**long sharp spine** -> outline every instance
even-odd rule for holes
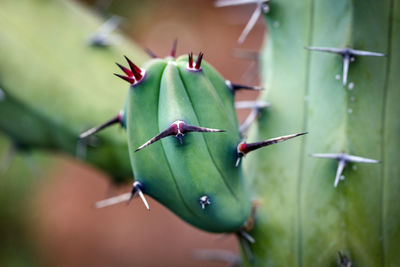
[[[114,75],[126,81],[132,85],[135,84],[136,81],[135,80],[133,77],[129,77],[114,73]]]
[[[201,65],[202,59],[204,54],[201,52],[200,52],[198,56],[194,67],[195,67],[196,70],[200,70],[201,69]]]
[[[138,181],[137,181],[133,183],[133,186],[132,195],[138,194],[141,199],[143,202],[147,210],[151,210],[150,209],[149,205],[142,191],[142,184]]]
[[[191,52],[188,57],[188,65],[191,70],[193,67],[193,52]]]
[[[232,92],[237,92],[235,91],[246,89],[244,90],[249,90],[258,91],[263,90],[263,88],[258,86],[250,86],[238,84],[232,83],[231,81],[227,80],[226,79],[226,83],[228,87]]]
[[[132,71],[127,68],[123,66],[118,63],[115,64],[129,77],[132,77],[133,75]]]
[[[99,132],[100,131],[112,125],[119,123],[122,125],[123,116],[123,111],[121,111],[117,116],[102,124],[96,127],[90,129],[81,134],[79,137],[81,139],[87,138],[89,136]]]
[[[241,142],[237,147],[237,152],[238,158],[236,163],[236,167],[239,165],[241,158],[251,151],[257,150],[257,149],[284,141],[303,135],[307,134],[307,132],[304,132],[300,133],[294,134],[268,139],[263,141],[252,143]]]
[[[350,62],[354,60],[355,56],[376,56],[381,57],[386,55],[382,53],[381,53],[366,51],[353,49],[349,48],[345,48],[341,49],[342,48],[324,47],[304,47],[309,50],[322,52],[335,53],[341,55],[343,59],[343,85],[347,85],[347,80]]]
[[[137,195],[141,198],[147,210],[150,210],[149,205],[142,191],[142,189],[143,185],[138,181],[133,182],[133,187],[131,192],[122,194],[114,197],[99,201],[94,204],[95,208],[102,208],[114,205],[122,202],[126,202],[128,204],[133,197]]]
[[[335,189],[342,178],[342,173],[348,162],[359,163],[380,163],[380,161],[372,159],[360,157],[358,156],[352,155],[345,153],[314,153],[316,154],[311,154],[312,157],[321,158],[336,159],[338,163],[334,184]]]
[[[133,63],[128,57],[124,56],[128,63],[133,74],[133,75],[137,81],[141,80],[143,76],[141,73],[142,73],[142,70]]]
[[[196,126],[189,125],[184,122],[184,121],[179,120],[172,123],[171,126],[152,138],[142,145],[135,150],[135,152],[136,152],[159,140],[168,136],[175,136],[180,142],[182,145],[182,139],[186,133],[193,132],[224,132],[224,130],[215,129]]]

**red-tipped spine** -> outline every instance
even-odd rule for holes
[[[274,144],[288,140],[299,136],[307,134],[306,132],[302,132],[302,133],[293,134],[284,136],[277,137],[262,141],[253,143],[249,143],[243,142],[239,144],[237,148],[238,152],[239,153],[246,154],[252,151],[256,150],[260,148]]]
[[[140,73],[142,72],[140,68],[135,65],[130,59],[125,56],[124,56],[128,63],[133,74],[133,75],[137,81],[140,81],[143,77],[144,76]]]
[[[188,60],[188,64],[189,68],[191,68],[192,70],[193,66],[193,52],[191,52],[188,57],[189,57]]]
[[[242,157],[246,155],[248,153],[257,149],[274,144],[280,142],[288,140],[292,138],[306,134],[308,134],[306,132],[302,132],[302,133],[293,134],[274,138],[254,143],[247,143],[244,141],[238,144],[237,149],[237,156],[236,167],[238,166],[240,162]]]
[[[243,142],[239,144],[237,150],[238,148],[238,152],[244,154],[246,154],[251,151],[248,150],[247,143]]]
[[[170,53],[170,56],[175,58],[177,49],[177,38],[176,38],[173,43]]]
[[[198,57],[197,58],[196,62],[195,67],[196,70],[200,70],[201,66],[202,58],[203,58],[203,54],[204,53],[200,52]]]
[[[135,83],[135,79],[132,77],[128,77],[118,74],[115,73],[113,74],[120,78],[126,81],[131,84],[134,84]]]
[[[125,67],[117,63],[116,63],[119,68],[129,77],[132,77],[133,75],[132,71]]]

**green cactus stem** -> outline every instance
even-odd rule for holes
[[[143,52],[121,36],[115,45],[93,46],[88,40],[96,34],[102,22],[87,10],[73,1],[42,1],[26,0],[18,1],[6,0],[1,2],[0,17],[0,86],[1,90],[0,105],[0,130],[4,132],[16,143],[34,149],[43,149],[53,151],[62,151],[74,156],[78,155],[84,160],[107,172],[117,181],[126,181],[133,177],[129,161],[126,136],[118,127],[100,133],[97,137],[78,141],[79,134],[91,127],[117,115],[125,100],[125,92],[122,84],[112,76],[113,66],[109,63],[119,60],[122,54],[132,55],[139,64],[148,58]],[[114,18],[106,28],[115,28]],[[105,43],[109,34],[100,34]]]
[[[352,263],[356,266],[400,266],[400,193],[400,166],[398,162],[400,155],[400,122],[398,118],[400,95],[399,85],[400,53],[400,2],[392,0],[378,1],[355,0],[323,1],[297,1],[281,0],[270,2],[270,12],[266,15],[268,34],[261,62],[265,89],[259,100],[268,101],[271,105],[250,129],[249,140],[268,135],[278,135],[285,131],[305,131],[310,132],[302,142],[287,143],[256,152],[248,156],[244,166],[249,184],[255,196],[261,200],[252,234],[257,242],[251,246],[254,257],[253,266],[332,266]],[[347,163],[343,170],[344,179],[335,189],[333,185],[337,169],[337,162],[310,157],[315,153],[343,153],[382,161],[378,164]],[[358,50],[382,53],[387,57],[357,57],[350,63],[347,80],[343,86],[343,58],[333,54],[306,50],[308,46]]]

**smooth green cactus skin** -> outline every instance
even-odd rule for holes
[[[127,118],[127,128],[131,161],[136,181],[140,181],[143,185],[143,191],[157,200],[190,224],[210,232],[232,232],[242,227],[250,215],[251,203],[243,181],[241,168],[235,168],[236,154],[236,147],[240,140],[236,118],[233,108],[233,94],[225,83],[221,83],[222,77],[210,67],[198,72],[189,71],[186,67],[188,56],[182,56],[176,60],[171,58],[151,60],[144,68],[146,72],[146,79],[139,84],[130,88],[129,95]],[[213,133],[204,133],[194,132],[185,134],[182,145],[173,137],[167,137],[139,151],[135,152],[138,147],[154,136],[167,128],[176,120],[182,120],[187,124],[198,126],[225,130],[225,132]],[[211,204],[202,209],[199,200],[202,195],[209,196]],[[224,105],[224,100],[222,96],[231,98],[228,106]],[[213,85],[218,84],[218,88]]]
[[[87,129],[117,115],[124,102],[124,84],[116,79],[111,73],[116,70],[111,63],[120,60],[123,54],[132,55],[139,64],[148,58],[142,51],[123,38],[114,47],[92,47],[87,44],[88,40],[102,23],[99,19],[76,3],[71,1],[46,1],[24,0],[20,1],[6,0],[1,2],[0,15],[0,87],[5,96],[0,98],[0,130],[4,132],[15,142],[33,149],[44,149],[54,151],[63,151],[75,157],[78,150],[85,150],[85,145],[78,146],[78,135]],[[102,169],[111,175],[115,181],[127,181],[133,178],[128,155],[126,136],[117,126],[99,134],[96,140],[97,146],[87,145],[86,154],[82,159]]]
[[[248,156],[244,164],[244,169],[253,192],[261,201],[252,235],[256,238],[256,243],[251,247],[254,254],[253,266],[336,266],[338,259],[338,251],[342,251],[352,262],[354,266],[400,266],[400,260],[400,172],[399,158],[400,122],[398,118],[400,95],[399,85],[400,55],[400,1],[346,1],[300,1],[280,0],[271,2],[271,12],[266,15],[269,32],[262,60],[262,75],[267,89],[260,98],[271,102],[271,107],[250,130],[249,139],[256,139],[262,136],[273,136],[289,130],[310,132],[303,143],[289,143],[256,152]],[[350,65],[348,84],[353,83],[354,87],[343,86],[341,80],[334,77],[338,74],[342,77],[342,58],[338,55],[305,50],[305,46],[319,46],[344,48],[348,46],[357,49],[385,53],[387,57],[358,57]],[[340,152],[380,160],[381,164],[348,163],[344,171],[345,180],[341,181],[336,189],[333,185],[337,164],[335,160],[312,158],[311,153],[336,153]]]

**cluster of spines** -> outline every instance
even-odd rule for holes
[[[137,148],[135,151],[136,152],[160,140],[169,136],[173,136],[182,144],[185,135],[192,132],[224,132],[224,130],[191,125],[181,120],[177,120],[171,124],[168,128],[159,133]],[[236,168],[243,156],[250,152],[260,148],[296,137],[306,133],[292,134],[294,135],[283,136],[253,143],[240,142],[236,147],[237,157]],[[145,80],[145,70],[141,69],[125,56],[130,68],[129,69],[117,63],[117,66],[124,72],[126,76],[114,74],[132,85],[135,85]],[[134,183],[131,194],[126,194],[106,200],[98,202],[97,207],[103,207],[115,204],[123,201],[130,200],[132,196],[138,194],[141,198],[148,209],[148,204],[144,197],[142,190],[142,184],[138,181]],[[244,130],[256,117],[261,110],[268,106],[268,103],[257,101],[248,101],[245,103],[238,103],[236,108],[251,108],[253,112],[249,116],[245,123],[246,127],[241,127],[240,130]],[[116,117],[97,127],[92,128],[80,135],[80,138],[85,138],[107,127],[117,123],[123,124],[123,112],[121,111]],[[187,70],[195,72],[201,71],[201,65],[204,54],[201,51],[194,63],[193,54],[191,51],[188,56]],[[226,84],[229,90],[233,92],[243,89],[252,90],[261,90],[263,88],[236,84],[226,80]],[[199,198],[199,203],[202,209],[211,204],[210,198],[206,195]],[[170,54],[171,57],[175,57],[177,44],[175,39]],[[157,56],[151,52],[152,57],[156,58]]]
[[[201,69],[201,64],[203,57],[204,54],[201,51],[199,54],[197,58],[196,62],[194,62],[193,57],[193,52],[191,52],[188,56],[188,62],[187,69],[191,71],[200,71]]]
[[[126,76],[114,73],[114,75],[126,81],[132,85],[135,85],[141,82],[144,78],[145,74],[145,70],[144,70],[140,68],[136,65],[128,58],[124,56],[127,61],[129,65],[130,69],[127,68],[117,63],[116,63],[119,68],[124,72]]]

